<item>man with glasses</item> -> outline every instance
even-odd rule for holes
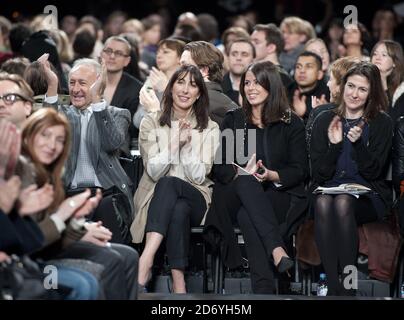
[[[101,54],[102,59],[104,60],[107,70],[107,81],[106,88],[104,92],[104,97],[107,102],[116,107],[128,109],[131,113],[131,118],[133,118],[139,103],[139,93],[143,84],[137,79],[123,71],[125,67],[129,64],[131,59],[130,56],[131,47],[129,43],[125,38],[118,36],[114,36],[107,39]],[[127,141],[127,144],[123,150],[127,155],[129,152],[129,147],[134,148],[136,144],[138,135],[138,131],[131,121],[129,128],[129,133],[130,141]]]
[[[33,93],[30,87],[19,77],[15,75],[10,75],[6,73],[0,73],[0,119],[2,118],[11,122],[21,129],[23,123],[27,117],[31,114],[33,101],[32,97]]]

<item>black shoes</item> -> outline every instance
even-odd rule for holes
[[[279,273],[283,273],[287,271],[293,267],[294,265],[294,261],[290,257],[284,256],[283,256],[280,261],[276,267]]]

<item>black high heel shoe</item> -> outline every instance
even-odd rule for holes
[[[276,267],[279,273],[283,273],[286,272],[294,266],[294,261],[290,257],[284,256],[283,256],[280,261]]]

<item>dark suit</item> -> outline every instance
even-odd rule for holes
[[[119,82],[114,94],[112,98],[111,105],[120,108],[128,109],[131,114],[131,119],[132,119],[138,107],[139,103],[139,93],[142,87],[142,82],[130,75],[124,72]],[[137,139],[138,135],[138,129],[134,127],[132,121],[129,127],[129,134],[131,139]]]
[[[239,91],[234,90],[232,84],[229,73],[226,73],[223,78],[221,85],[223,90],[223,93],[233,100],[238,106],[239,104],[238,98],[239,96]]]

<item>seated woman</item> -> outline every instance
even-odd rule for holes
[[[163,239],[166,238],[167,255],[173,278],[173,292],[178,293],[185,293],[184,269],[186,268],[190,236],[190,227],[202,224],[211,198],[211,182],[207,177],[211,169],[220,134],[218,125],[209,119],[208,112],[208,94],[201,74],[195,66],[183,66],[176,71],[171,78],[164,93],[162,104],[162,111],[148,114],[142,122],[139,135],[140,152],[143,159],[145,170],[134,198],[136,216],[131,228],[133,238],[135,243],[141,243],[146,232],[146,241],[144,250],[140,258],[138,283],[144,287],[151,276],[151,270],[155,254]]]
[[[234,145],[228,146],[228,139],[224,140],[222,148],[223,164],[215,166],[214,174],[218,183],[214,190],[214,209],[209,212],[210,217],[222,214],[226,211],[228,215],[233,216],[232,221],[237,220],[244,237],[251,273],[252,289],[254,293],[271,294],[274,290],[274,285],[272,267],[274,263],[279,272],[285,272],[293,266],[293,261],[286,253],[283,237],[287,238],[293,225],[305,211],[307,207],[307,199],[304,187],[305,180],[308,176],[308,162],[305,141],[305,134],[303,121],[291,111],[281,79],[275,65],[270,62],[261,62],[250,65],[241,78],[240,92],[243,99],[242,107],[226,114],[222,127],[222,137],[234,136]],[[243,166],[250,158],[244,170],[231,166],[232,160]],[[280,224],[287,227],[281,231]],[[219,183],[224,184],[219,188]]]
[[[309,146],[311,137],[313,125],[317,118],[322,112],[333,109],[337,107],[336,102],[340,94],[340,86],[343,78],[347,71],[353,66],[361,61],[359,58],[350,56],[340,58],[333,62],[330,68],[329,79],[327,85],[330,91],[330,103],[323,104],[324,101],[322,101],[316,97],[312,97],[312,106],[313,108],[310,112],[306,126],[306,133],[307,143]]]
[[[383,88],[387,95],[389,103],[388,113],[392,119],[394,124],[398,118],[404,115],[404,56],[402,47],[400,43],[390,40],[382,40],[375,44],[371,53],[371,62],[377,66],[380,72],[382,81]]]
[[[20,214],[33,214],[45,238],[45,247],[36,255],[46,260],[52,259],[52,263],[59,264],[61,259],[77,259],[88,260],[94,263],[77,263],[78,268],[90,266],[91,270],[102,282],[106,299],[119,299],[136,298],[137,288],[135,276],[137,272],[137,252],[127,246],[115,244],[108,244],[112,235],[108,229],[102,226],[101,222],[85,223],[83,217],[89,214],[98,204],[101,198],[101,192],[97,191],[96,195],[91,198],[91,191],[87,190],[72,197],[65,199],[62,177],[63,167],[68,156],[70,148],[70,125],[65,116],[50,108],[42,108],[31,115],[26,121],[22,133],[22,154],[27,161],[30,172],[20,172],[20,176],[25,177],[23,183],[35,183],[39,188],[26,193],[24,197],[30,197],[43,202],[43,206],[39,211],[31,206],[24,207],[23,213],[20,207]]]
[[[392,192],[387,186],[384,181],[388,167],[393,128],[391,119],[384,111],[387,107],[387,100],[383,89],[379,70],[375,65],[365,62],[361,62],[352,67],[344,77],[341,86],[341,95],[337,102],[338,106],[335,110],[327,111],[321,114],[314,124],[311,140],[310,155],[314,186],[334,187],[344,183],[355,183],[363,185],[371,189],[369,193],[356,197],[350,194],[317,194],[314,199],[315,221],[315,238],[327,277],[329,295],[354,294],[355,289],[343,288],[338,279],[339,271],[344,276],[344,267],[355,264],[358,250],[358,240],[357,225],[372,221],[382,217],[391,204]]]
[[[8,255],[25,255],[32,254],[41,249],[44,243],[44,237],[38,225],[31,219],[30,215],[50,204],[53,198],[53,192],[44,197],[40,189],[36,191],[34,185],[20,191],[21,181],[15,174],[7,180],[3,180],[6,176],[14,174],[14,164],[20,153],[19,147],[21,140],[21,135],[14,125],[7,121],[0,119],[0,144],[5,152],[1,155],[0,169],[0,253],[7,262]],[[58,286],[71,289],[71,293],[54,296],[53,291],[45,290],[41,279],[32,277],[29,282],[24,282],[22,286],[12,292],[13,298],[26,299],[38,299],[61,298],[74,300],[81,299],[96,299],[98,295],[98,283],[95,277],[85,271],[72,267],[58,266],[57,279]],[[4,285],[13,283],[13,277],[6,278]]]

